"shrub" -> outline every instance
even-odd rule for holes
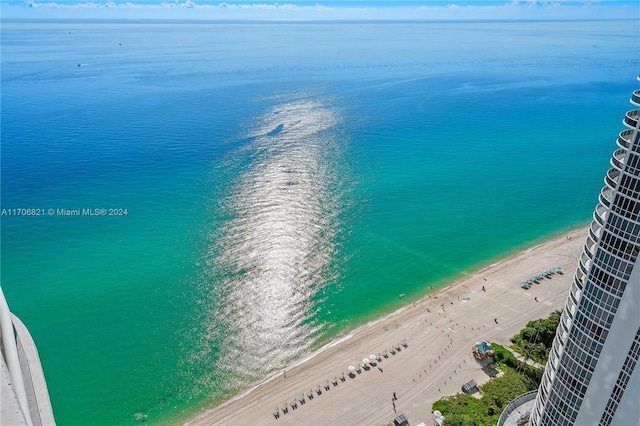
[[[548,318],[531,321],[515,336],[510,339],[513,344],[513,348],[526,357],[534,360],[542,364],[546,363],[559,323],[561,315],[561,311],[554,311]]]

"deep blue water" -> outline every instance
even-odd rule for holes
[[[357,326],[501,257],[589,220],[638,72],[638,25],[636,21],[595,22],[387,23],[2,23],[1,209],[42,209],[41,217],[2,215],[2,286],[10,305],[30,329],[39,348],[58,424],[171,423],[182,420],[279,370],[298,357]],[[127,211],[123,216],[62,216],[57,209],[99,209]]]

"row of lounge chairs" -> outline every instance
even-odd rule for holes
[[[298,397],[294,398],[292,402],[285,402],[282,407],[277,407],[273,413],[274,419],[279,419],[281,413],[285,415],[291,410],[296,410],[299,406],[306,404],[306,402],[314,399],[314,397],[322,395],[323,391],[328,392],[332,387],[337,387],[339,382],[346,382],[344,371],[340,376],[336,376],[332,379],[327,381],[322,385],[319,384],[315,389],[311,389],[307,392],[302,394]],[[361,374],[363,369],[369,371],[372,367],[376,367],[378,363],[382,362],[383,358],[388,359],[390,354],[395,355],[403,349],[408,347],[406,340],[401,343],[394,345],[390,350],[386,350],[380,354],[376,355],[372,355],[368,358],[363,359],[362,363],[358,363],[356,367],[350,365],[348,376],[353,379],[358,376],[354,373]]]
[[[564,273],[561,266],[555,266],[555,268],[545,270],[540,274],[534,274],[531,278],[521,281],[521,287],[524,289],[529,289],[533,283],[538,284],[544,278],[551,278],[555,273],[560,275]]]

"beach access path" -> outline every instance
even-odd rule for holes
[[[587,231],[585,226],[507,258],[358,330],[349,337],[324,348],[305,360],[296,364],[245,393],[189,421],[187,425],[380,425],[390,423],[398,414],[405,414],[411,424],[433,424],[432,403],[443,397],[460,392],[462,385],[472,379],[481,385],[490,379],[472,355],[472,346],[479,341],[489,341],[508,346],[510,339],[531,320],[547,317],[552,311],[563,308],[581,254]],[[348,366],[359,366],[368,356],[381,354],[387,351],[388,358],[350,378]],[[558,265],[562,265],[563,273],[544,278],[527,290],[521,288],[521,281]],[[397,345],[401,350],[392,355],[390,350]],[[295,410],[291,405],[295,400],[298,404]],[[313,400],[306,396],[313,391]],[[323,394],[315,393],[318,386]],[[339,378],[344,372],[345,382]],[[286,403],[288,413],[283,412]],[[305,403],[299,401],[304,395]]]

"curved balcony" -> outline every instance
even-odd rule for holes
[[[581,279],[576,276],[575,278],[574,276],[574,287],[575,287],[580,291],[582,291],[584,287],[584,279]]]
[[[571,298],[572,302],[574,306],[577,306],[578,302],[577,298],[576,300],[574,293],[573,295],[573,292],[570,292],[568,297]]]
[[[586,253],[589,258],[593,260],[595,254],[596,244],[590,237],[588,237],[584,249],[584,253]]]
[[[578,275],[576,270],[576,273],[574,281],[576,281],[581,285],[571,286],[571,291],[573,295],[578,302],[580,302],[580,298],[582,297],[582,288],[581,288],[584,283],[585,278],[584,275]]]
[[[586,276],[578,269],[575,276],[574,276],[575,292],[577,297],[575,298],[579,300],[586,280]]]
[[[608,186],[605,186],[601,191],[600,196],[599,198],[601,203],[606,207],[608,208],[610,206],[613,199],[614,190]]]
[[[561,356],[561,355],[563,351],[562,350],[564,345],[563,341],[562,341],[558,339],[554,339],[554,341],[552,345],[552,351],[554,351],[559,360]]]
[[[633,129],[635,129],[638,124],[638,120],[640,117],[640,110],[633,110],[627,112],[625,117],[623,121],[623,124]]]
[[[632,95],[630,102],[638,106],[640,106],[640,90],[635,90]]]
[[[614,152],[610,161],[611,165],[616,168],[622,170],[624,166],[624,162],[626,157],[627,151],[626,149],[619,149]]]
[[[608,208],[604,205],[600,203],[599,203],[593,213],[594,221],[601,225],[604,225],[606,221],[608,214]]]
[[[628,149],[630,148],[631,140],[634,131],[630,129],[628,129],[619,133],[619,135],[617,141],[618,146]]]
[[[594,241],[595,241],[599,240],[602,234],[602,230],[603,226],[599,223],[595,221],[593,221],[590,226],[589,229],[589,237]]]
[[[582,272],[586,275],[588,275],[592,260],[588,258],[587,254],[583,254],[578,265],[578,266]]]
[[[575,313],[575,304],[574,306],[569,298],[568,298],[564,306],[564,308],[563,313],[560,320],[565,322],[565,328],[570,329]]]
[[[539,391],[535,390],[522,395],[509,402],[501,414],[498,421],[497,426],[504,426],[508,424],[516,424],[524,412],[530,412],[533,408],[538,392]]]
[[[617,181],[620,174],[620,170],[614,169],[609,169],[605,177],[605,181],[610,188],[615,189],[617,186]]]

